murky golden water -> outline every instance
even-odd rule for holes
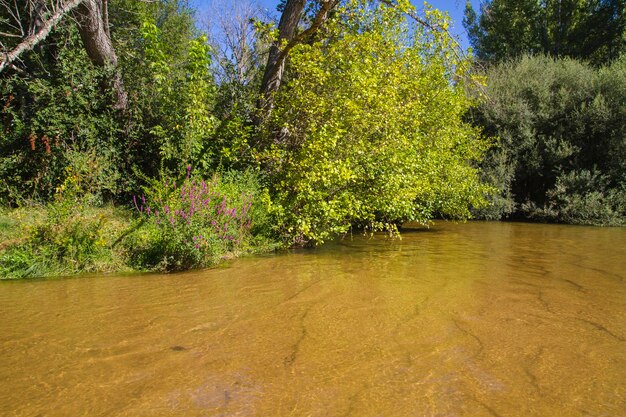
[[[484,223],[454,224],[442,223],[428,231],[406,232],[402,241],[356,237],[317,249],[234,261],[224,268],[184,274],[104,277],[0,284],[0,415],[5,416],[463,416],[625,416],[626,407],[626,230],[546,225]]]

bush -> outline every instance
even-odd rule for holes
[[[93,199],[89,196],[78,192],[76,176],[70,176],[58,190],[54,202],[46,206],[35,206],[25,210],[18,210],[3,217],[13,223],[16,228],[21,230],[0,247],[0,276],[5,279],[69,275],[88,272],[123,271],[123,253],[112,248],[114,242],[129,225],[129,215],[124,210],[107,207],[94,207],[89,203]],[[20,214],[29,211],[43,212],[43,215],[21,218]]]
[[[497,218],[516,215],[570,223],[592,223],[613,224],[623,215],[614,201],[625,186],[626,170],[626,76],[626,56],[605,68],[597,69],[571,59],[554,59],[542,56],[528,57],[501,64],[487,71],[487,85],[480,105],[470,111],[470,117],[486,134],[499,136],[501,146],[490,151],[483,164],[483,177],[500,190],[499,195],[492,198],[492,207],[476,213],[485,218]],[[590,181],[584,191],[577,185],[586,180]]]
[[[269,230],[267,212],[257,176],[250,172],[237,174],[215,175],[207,180],[191,176],[189,167],[188,176],[179,184],[174,180],[155,181],[146,190],[146,196],[133,197],[133,204],[141,216],[142,225],[135,234],[127,238],[126,245],[129,249],[129,262],[138,269],[173,271],[210,266],[229,255],[266,249],[271,243],[265,231]]]
[[[398,225],[406,221],[426,223],[435,216],[469,218],[469,204],[480,205],[488,189],[479,180],[475,164],[489,145],[473,128],[460,119],[470,103],[462,87],[467,61],[455,59],[454,42],[445,33],[425,31],[421,26],[412,27],[398,9],[352,1],[338,11],[338,18],[328,24],[328,40],[296,46],[291,52],[291,80],[277,94],[271,122],[266,126],[268,136],[264,162],[271,176],[277,227],[290,244],[320,243],[355,226],[396,233]],[[429,10],[426,15],[433,27],[448,25],[438,11]]]
[[[52,201],[56,190],[63,182],[66,166],[82,167],[91,174],[90,180],[92,189],[102,200],[118,193],[120,186],[120,178],[118,174],[123,158],[122,146],[117,137],[120,133],[121,126],[112,107],[113,99],[111,94],[103,91],[101,87],[111,75],[109,70],[96,67],[90,63],[74,24],[60,24],[49,40],[56,42],[54,47],[37,49],[26,56],[28,71],[10,76],[5,72],[0,77],[0,120],[2,124],[0,136],[0,176],[3,180],[0,189],[0,204],[13,206],[32,201],[43,202]]]
[[[619,189],[613,188],[608,188],[608,176],[602,175],[597,171],[580,170],[560,175],[557,179],[555,187],[547,192],[547,200],[542,207],[538,207],[532,202],[526,203],[523,208],[531,218],[547,221],[562,222],[576,224],[603,225],[626,225],[626,188]]]

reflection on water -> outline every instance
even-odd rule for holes
[[[402,240],[356,237],[315,249],[235,261],[223,268],[184,274],[104,277],[0,284],[0,415],[247,416],[621,416],[626,408],[626,229],[496,223],[440,224],[428,230],[406,232]]]

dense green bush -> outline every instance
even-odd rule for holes
[[[117,69],[96,67],[88,58],[75,25],[71,19],[64,19],[46,40],[25,55],[19,70],[8,69],[0,75],[0,105],[2,128],[0,136],[0,176],[4,180],[0,186],[0,205],[17,205],[31,201],[46,202],[52,199],[58,186],[63,183],[67,166],[82,173],[82,185],[100,201],[119,200],[143,184],[143,178],[171,173],[192,162],[209,172],[216,163],[211,139],[216,121],[212,115],[215,87],[210,70],[211,61],[206,39],[198,34],[194,24],[193,13],[183,0],[147,2],[120,0],[109,5],[109,16],[112,29],[112,38],[120,62]],[[114,109],[115,98],[111,91],[111,80],[117,70],[121,73],[128,96],[128,108],[121,112]]]
[[[23,221],[17,216],[4,215],[3,219],[12,222],[20,231],[0,247],[0,276],[4,279],[68,275],[91,272],[116,271],[124,269],[124,252],[113,248],[113,243],[130,225],[130,216],[125,210],[109,207],[97,208],[92,205],[93,197],[83,193],[78,184],[78,176],[72,173],[58,189],[53,202],[45,206],[35,206],[28,210],[41,212],[41,216]]]
[[[555,59],[538,56],[505,63],[487,71],[487,84],[480,105],[471,111],[470,116],[475,124],[483,129],[486,134],[500,137],[500,146],[489,153],[483,165],[484,178],[499,188],[502,193],[493,199],[493,205],[478,212],[481,217],[492,218],[520,214],[528,217],[572,223],[613,224],[626,216],[619,200],[626,178],[626,58],[621,58],[606,68],[596,69],[571,59]]]
[[[559,221],[567,223],[577,224],[617,225],[626,224],[626,188],[623,184],[620,188],[609,188],[609,178],[605,175],[601,175],[598,171],[577,170],[559,175],[553,188],[546,193],[546,201],[543,206],[539,207],[532,202],[525,203],[522,207],[532,218],[547,221]]]
[[[104,199],[119,192],[121,179],[119,173],[122,157],[119,147],[120,126],[112,109],[113,97],[100,87],[109,75],[109,71],[91,66],[74,25],[61,25],[52,36],[52,45],[30,54],[26,59],[29,64],[29,73],[4,74],[0,79],[0,107],[2,111],[3,126],[0,135],[0,176],[3,180],[0,189],[0,204],[5,205],[31,200],[47,201],[51,199],[55,189],[65,180],[65,167],[72,166],[88,175],[86,186]]]
[[[135,197],[136,208],[134,213],[124,209],[109,207],[96,207],[92,204],[93,198],[80,189],[78,176],[72,173],[58,189],[53,202],[45,206],[39,206],[0,213],[0,278],[6,279],[71,275],[79,273],[132,270],[173,271],[210,266],[225,258],[238,255],[272,250],[278,246],[272,234],[271,218],[268,213],[268,197],[261,187],[259,175],[251,171],[216,175],[206,181],[189,176],[177,185],[175,181],[152,182],[146,189],[146,196]]]
[[[469,204],[480,205],[488,189],[478,180],[478,172],[474,165],[488,145],[472,127],[460,119],[470,104],[462,85],[467,62],[456,57],[453,40],[444,32],[427,31],[423,26],[411,26],[401,10],[354,1],[338,11],[337,18],[328,25],[327,40],[297,46],[291,53],[291,80],[276,96],[276,104],[268,130],[264,163],[271,176],[274,200],[273,208],[281,234],[293,243],[322,242],[355,226],[395,233],[397,225],[407,221],[426,223],[435,216],[458,218],[469,217]],[[431,27],[448,25],[441,14],[432,10],[425,13]]]

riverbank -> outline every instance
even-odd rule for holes
[[[189,236],[188,228],[183,228],[164,230],[134,210],[110,205],[100,207],[51,204],[53,205],[36,205],[14,209],[0,209],[0,280],[55,277],[92,273],[163,272],[215,266],[224,260],[246,255],[271,251],[280,246],[276,241],[251,230],[239,231],[237,240],[224,236],[223,240],[215,236],[204,236],[202,241]]]

